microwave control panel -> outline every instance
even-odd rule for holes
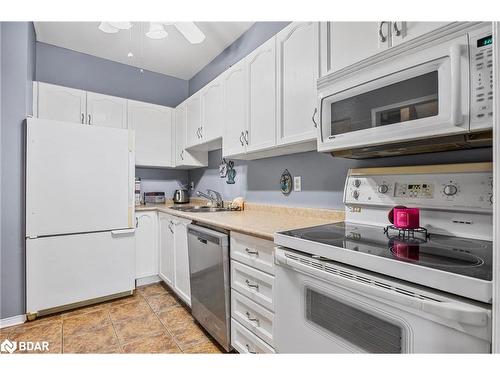
[[[479,129],[492,126],[493,116],[493,53],[492,46],[493,40],[491,27],[471,34],[469,39],[470,47],[471,85],[471,130]]]

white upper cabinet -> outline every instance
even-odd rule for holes
[[[248,117],[247,128],[245,131],[245,141],[247,145],[247,152],[268,149],[276,146],[276,39],[272,38],[254,51],[245,59],[248,78]]]
[[[179,105],[175,110],[175,144],[174,151],[175,167],[202,167],[208,165],[208,153],[205,151],[186,151],[186,129],[187,125],[186,108],[186,103],[184,102]]]
[[[448,24],[448,22],[429,22],[382,21],[378,22],[320,22],[320,75],[324,76],[342,69],[390,48],[442,27]]]
[[[317,83],[319,63],[318,37],[319,31],[317,22],[294,22],[277,34],[278,82],[278,133],[277,144],[291,144],[309,140],[316,138],[317,131],[315,122],[316,122]]]
[[[186,122],[187,120],[186,146],[188,147],[199,144],[201,141],[201,101],[200,97],[199,92],[189,98],[186,102]]]
[[[87,92],[87,124],[118,128],[127,128],[127,100],[122,98],[105,95],[89,92]]]
[[[392,29],[391,28],[392,41],[392,47],[415,38],[424,34],[435,30],[450,23],[448,22],[425,22],[423,21],[417,22],[399,21],[395,21],[391,23]]]
[[[36,101],[38,108],[34,110],[34,116],[44,119],[86,124],[86,97],[87,93],[85,91],[39,82],[38,83],[38,96]]]
[[[173,167],[172,156],[172,134],[172,108],[128,100],[128,127],[135,130],[135,143],[136,165],[141,166]]]
[[[353,64],[387,49],[390,45],[390,31],[391,27],[390,22],[383,21],[381,22],[321,22],[320,27],[321,59],[321,76],[334,72]]]
[[[222,80],[217,78],[202,89],[200,95],[201,99],[202,117],[200,128],[201,142],[211,141],[222,136],[223,110],[223,95]]]
[[[245,59],[230,68],[223,76],[224,85],[224,113],[223,156],[231,156],[245,153],[246,149],[245,132],[247,129],[246,100],[247,102],[247,80]]]

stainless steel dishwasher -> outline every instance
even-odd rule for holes
[[[188,247],[190,274],[191,296],[191,307],[193,316],[219,343],[227,351],[231,351],[230,340],[230,284],[229,261],[229,232],[216,230],[196,224],[188,224]]]

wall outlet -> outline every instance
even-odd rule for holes
[[[300,192],[301,190],[301,176],[294,176],[293,180],[294,182],[294,191]]]

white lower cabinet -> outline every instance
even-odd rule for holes
[[[231,231],[230,255],[231,260],[231,343],[234,349],[241,353],[273,353],[274,309],[274,245],[271,241]]]
[[[270,345],[273,345],[273,336],[274,314],[265,308],[254,302],[237,292],[233,290],[231,296],[231,316],[246,328]]]
[[[158,217],[159,227],[159,276],[165,283],[171,287],[174,285],[174,260],[175,242],[173,217],[164,213],[160,212]]]
[[[188,254],[187,231],[187,226],[191,221],[178,218],[175,218],[174,223],[174,289],[180,298],[189,305],[191,305],[190,294],[190,284],[189,261]]]
[[[159,266],[158,275],[184,302],[190,305],[190,288],[189,265],[187,242],[187,226],[190,221],[160,212],[159,215],[159,242],[160,246],[159,257]]]
[[[158,249],[157,220],[157,215],[156,211],[141,211],[136,213],[136,233],[135,237],[136,257],[136,279],[139,279],[158,275]]]
[[[234,319],[231,319],[231,344],[235,350],[243,354],[263,354],[267,353],[270,354],[275,353],[274,349],[247,329],[240,324]]]

